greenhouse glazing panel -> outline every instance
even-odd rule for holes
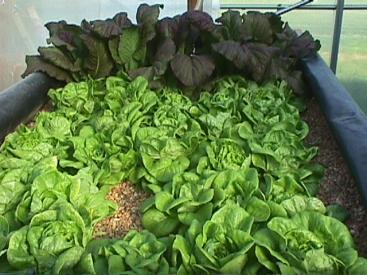
[[[345,11],[344,13],[343,24],[337,72],[338,77],[366,114],[367,114],[367,26],[367,10],[362,11]]]
[[[284,21],[288,21],[293,28],[304,31],[306,29],[310,31],[314,37],[320,40],[322,46],[319,53],[329,65],[331,52],[333,35],[335,15],[335,11],[319,10],[296,10],[282,16]]]

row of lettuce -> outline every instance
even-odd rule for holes
[[[324,168],[310,161],[317,153],[317,148],[305,146],[303,141],[308,133],[308,127],[300,118],[301,103],[283,83],[275,83],[260,87],[239,77],[227,77],[214,83],[212,90],[203,91],[199,100],[193,101],[182,95],[180,91],[168,88],[154,92],[149,89],[147,80],[140,78],[131,81],[123,75],[71,84],[49,92],[56,111],[38,113],[34,128],[22,126],[7,137],[1,148],[0,161],[0,272],[15,270],[19,272],[35,271],[41,274],[214,274],[363,274],[367,272],[367,260],[359,257],[347,227],[337,219],[326,215],[327,210],[321,201],[315,197]],[[110,187],[127,179],[153,194],[142,206],[144,231],[132,231],[119,240],[93,240],[93,227],[100,220],[114,213],[116,205],[104,198]]]
[[[159,18],[163,5],[152,5],[142,4],[137,8],[135,24],[128,16],[126,12],[117,13],[114,17],[104,20],[82,21],[80,25],[70,24],[65,21],[50,22],[45,25],[49,33],[48,47],[38,47],[39,55],[26,56],[27,69],[22,76],[41,71],[56,79],[67,82],[86,80],[90,76],[95,79],[114,75],[119,71],[123,71],[133,78],[143,76],[149,80],[152,87],[163,87],[169,85],[183,88],[198,97],[201,86],[216,78],[234,74],[239,74],[260,84],[279,79],[287,82],[297,94],[304,92],[304,83],[297,64],[300,59],[312,56],[320,49],[320,42],[314,39],[308,31],[299,34],[274,13],[266,13],[252,12],[242,13],[232,10],[226,11],[216,21],[207,13],[200,11],[190,11],[171,17]]]

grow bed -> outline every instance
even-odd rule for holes
[[[346,162],[321,110],[317,102],[315,96],[305,100],[306,104],[306,109],[302,114],[302,119],[310,126],[310,131],[305,141],[309,146],[318,146],[319,152],[313,161],[321,164],[326,168],[325,173],[321,181],[318,196],[326,205],[330,205],[335,210],[340,212],[335,214],[347,224],[355,240],[359,253],[366,258],[367,252],[367,240],[365,237],[367,233],[367,214],[363,204],[363,200]],[[114,187],[105,198],[116,202],[118,206],[118,210],[116,214],[101,221],[96,227],[95,237],[101,238],[106,237],[123,237],[129,230],[142,230],[140,207],[144,200],[148,198],[149,194],[140,190],[135,186],[127,181]],[[51,102],[49,102],[39,111],[52,111]],[[34,120],[27,125],[34,128]]]
[[[156,94],[149,90],[145,79],[138,78],[132,82],[118,77],[111,77],[106,80],[72,83],[61,89],[51,90],[50,94],[55,106],[54,112],[42,112],[38,115],[33,128],[21,127],[7,138],[2,148],[3,187],[7,186],[5,209],[10,208],[2,218],[3,227],[9,223],[11,233],[6,257],[13,267],[22,268],[36,266],[39,272],[47,272],[48,262],[39,256],[50,257],[53,273],[112,273],[125,269],[137,272],[160,272],[167,274],[179,272],[196,273],[203,271],[229,273],[253,270],[260,273],[278,270],[335,270],[338,263],[326,260],[332,255],[344,264],[352,256],[357,263],[344,269],[350,273],[363,269],[363,258],[357,260],[351,237],[346,227],[336,219],[326,216],[327,211],[322,202],[313,197],[323,170],[317,164],[308,163],[318,153],[315,147],[305,147],[302,143],[309,129],[301,122],[298,109],[303,106],[282,82],[261,87],[240,77],[225,78],[214,84],[214,95],[204,92],[196,103],[174,90],[166,88]],[[141,207],[144,230],[139,233],[131,229],[122,239],[103,239],[92,241],[93,230],[98,222],[97,231],[117,219],[104,219],[114,213],[117,205],[104,199],[112,186],[125,178],[129,179],[154,195],[144,201]],[[298,256],[299,263],[290,264],[288,252],[280,247],[287,244],[279,238],[289,230],[283,224],[295,229],[294,234],[307,234],[305,245],[310,241],[318,243],[326,251],[308,247],[308,253],[318,253],[316,257],[325,257],[326,262],[314,267],[312,258]],[[224,240],[214,238],[210,245],[210,230],[224,234],[234,242],[231,246]],[[269,265],[267,253],[281,253],[273,260],[278,266]],[[199,245],[203,233],[208,237],[208,246]],[[52,243],[55,237],[63,248],[61,253]],[[288,244],[287,249],[297,253],[299,247]],[[192,254],[195,264],[187,260],[186,253]],[[348,258],[335,251],[348,250]],[[254,258],[246,265],[244,254]],[[138,195],[125,185],[127,194]],[[224,251],[233,259],[221,258]],[[219,245],[218,250],[211,250],[211,245]],[[284,235],[291,244],[293,237]],[[212,264],[205,262],[214,256]],[[15,188],[8,183],[17,181]],[[200,254],[201,248],[209,254]],[[116,227],[115,236],[121,234]]]
[[[190,12],[174,19],[158,20],[160,6],[141,5],[137,13],[137,25],[133,25],[123,12],[105,21],[82,22],[81,27],[60,22],[47,24],[54,47],[39,49],[41,56],[27,57],[27,73],[41,71],[66,82],[78,81],[48,92],[55,107],[53,112],[40,112],[31,128],[21,126],[6,138],[0,156],[1,177],[0,258],[2,270],[29,269],[42,273],[67,274],[119,274],[123,271],[143,274],[278,273],[290,274],[321,273],[364,274],[367,269],[367,260],[359,257],[348,229],[342,222],[345,212],[340,207],[326,207],[316,196],[324,169],[312,160],[318,153],[317,147],[304,145],[309,127],[299,118],[305,104],[291,91],[301,93],[303,84],[295,63],[302,57],[313,55],[320,45],[306,32],[300,36],[271,14],[225,12],[215,25],[209,15],[198,12]],[[8,91],[1,95],[20,111],[13,123],[28,117],[20,98],[17,103],[8,99],[15,95]],[[323,86],[305,65],[314,92]],[[39,92],[29,108],[35,111],[43,101]],[[123,230],[110,225],[126,215],[134,219],[124,218]],[[340,140],[346,135],[331,123]],[[141,228],[137,210],[140,203],[142,231],[130,230]],[[341,123],[335,117],[337,110],[325,113],[332,114],[332,122]],[[30,81],[37,87],[47,90],[42,83]],[[2,120],[7,131],[12,123]],[[125,183],[112,187],[128,179],[134,186]],[[45,75],[32,75],[33,80]],[[357,164],[352,171],[360,172]],[[354,112],[353,121],[360,117]],[[127,202],[134,206],[127,210]]]
[[[314,161],[323,165],[326,169],[324,177],[321,181],[318,196],[326,205],[332,205],[337,208],[339,205],[345,208],[346,212],[341,211],[341,219],[345,220],[357,244],[359,253],[365,257],[367,254],[367,241],[366,237],[367,231],[367,216],[362,197],[359,191],[358,186],[353,178],[351,173],[338,145],[315,98],[311,98],[307,104],[307,110],[303,113],[302,117],[308,124],[310,128],[310,133],[306,139],[306,143],[313,146],[318,146],[319,152]]]

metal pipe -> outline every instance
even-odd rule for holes
[[[343,15],[344,7],[344,0],[338,0],[337,3],[337,7],[335,17],[334,29],[333,36],[332,46],[330,62],[330,67],[334,74],[336,73],[338,57],[339,52],[340,40],[342,28]]]
[[[194,8],[194,10],[198,10],[202,11],[203,9],[203,0],[197,0],[196,4]]]
[[[196,1],[194,0],[187,0],[187,11],[193,10],[196,3]]]
[[[187,3],[187,9],[188,11],[193,10],[201,10],[202,12],[203,6],[203,1],[205,0],[188,0]]]
[[[299,2],[298,2],[285,8],[281,9],[276,12],[277,15],[282,15],[291,11],[298,8],[306,5],[314,1],[312,0],[304,0]]]

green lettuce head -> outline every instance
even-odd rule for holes
[[[22,269],[36,267],[38,271],[44,274],[50,273],[57,274],[69,271],[78,263],[87,243],[91,239],[92,233],[92,229],[86,227],[82,218],[72,205],[61,199],[58,203],[54,204],[51,208],[33,216],[29,224],[17,231],[10,237],[7,258],[11,266],[17,269]]]
[[[241,272],[246,265],[248,258],[247,253],[253,245],[254,241],[250,234],[254,219],[244,209],[232,202],[228,201],[226,205],[220,209],[201,227],[199,223],[194,221],[186,234],[186,238],[177,235],[173,245],[174,252],[174,262],[181,262],[180,270],[184,270],[188,273],[209,274],[217,273],[224,274],[237,274]]]
[[[128,233],[123,239],[117,240],[95,240],[89,243],[78,266],[78,270],[80,274],[169,274],[169,265],[163,255],[167,248],[167,242],[156,238],[153,234],[147,231],[138,232],[133,230]]]
[[[288,274],[348,274],[347,270],[356,268],[357,271],[362,266],[366,267],[363,261],[358,259],[358,254],[354,247],[353,240],[346,226],[338,220],[313,211],[304,211],[294,215],[290,218],[280,217],[273,218],[268,224],[268,229],[261,230],[254,235],[255,240],[258,245],[256,252],[259,262],[274,272],[280,272]],[[268,264],[271,262],[275,264]]]
[[[203,157],[199,162],[197,169],[199,173],[206,170],[213,170],[220,171],[228,169],[236,170],[247,167],[249,166],[251,159],[249,155],[245,150],[245,149],[238,144],[234,140],[228,139],[218,139],[209,145],[208,145],[206,149],[207,157]]]

